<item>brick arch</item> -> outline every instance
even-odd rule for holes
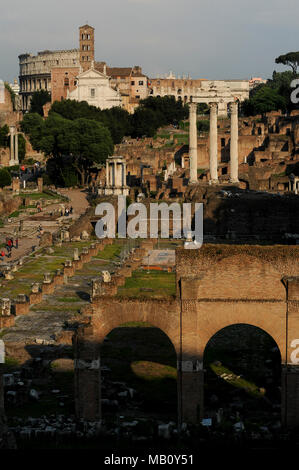
[[[104,297],[101,300],[101,304],[97,306],[96,311],[92,318],[93,333],[94,337],[101,343],[105,337],[114,329],[127,322],[142,322],[151,324],[152,326],[160,329],[168,338],[172,344],[177,355],[178,354],[180,345],[179,322],[179,307],[178,302],[174,301],[135,300],[111,298],[108,299]]]
[[[248,325],[260,329],[270,336],[276,344],[279,350],[282,363],[285,363],[286,357],[286,344],[285,323],[285,319],[277,319],[277,323],[273,321],[273,315],[269,314],[269,318],[258,318],[261,305],[253,305],[252,312],[248,312],[248,306],[241,304],[242,308],[246,307],[246,315],[240,315],[238,305],[230,305],[232,312],[226,311],[222,311],[220,316],[210,321],[202,328],[202,333],[199,332],[199,351],[201,356],[203,357],[207,346],[210,340],[220,331],[230,326],[241,324]],[[263,302],[263,309],[267,309],[267,307],[272,311],[273,306]],[[225,305],[226,310],[230,307]]]
[[[251,323],[243,323],[245,322],[239,323],[241,322],[237,323],[232,322],[224,326],[216,331],[215,332],[209,339],[205,344],[205,346],[203,352],[203,358],[210,341],[211,340],[217,335],[217,334],[225,329],[230,327],[232,326],[243,325],[252,327],[257,329],[261,331],[270,337],[276,345],[278,349],[280,354],[280,358],[282,358],[281,349],[278,342],[277,341],[265,328],[261,328],[260,326],[255,325]]]

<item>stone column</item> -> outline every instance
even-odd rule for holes
[[[109,170],[109,163],[107,159],[106,161],[106,186],[109,187],[110,185],[110,180],[109,175],[110,177]]]
[[[19,133],[15,132],[15,138],[14,136],[15,144],[15,165],[18,165],[19,164],[18,147],[18,134]]]
[[[115,160],[113,163],[113,186],[116,187],[117,185],[117,164]]]
[[[217,114],[217,107],[218,109],[217,103],[210,103],[210,160],[210,179],[211,183],[218,183],[218,170],[217,172],[218,164],[218,143]]]
[[[190,103],[189,106],[189,149],[190,171],[190,178],[189,183],[194,184],[192,183],[197,183],[197,128],[196,117],[197,103]]]
[[[121,187],[122,183],[122,164],[120,162],[116,162],[115,167],[115,186],[117,187]]]
[[[126,186],[127,182],[126,181],[126,163],[123,163],[122,166],[122,186]]]
[[[238,102],[230,102],[231,120],[231,127],[230,150],[230,183],[238,183],[238,126]]]
[[[113,187],[114,183],[114,167],[112,162],[110,163],[109,164],[109,173],[110,183],[110,187]]]
[[[14,126],[10,126],[10,166],[12,166],[15,158],[14,155],[14,134],[15,130]]]

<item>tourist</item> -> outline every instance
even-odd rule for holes
[[[18,249],[18,238],[16,238],[15,243],[15,248]]]
[[[1,261],[3,261],[5,256],[5,253],[3,249],[2,249],[0,253],[0,257]]]
[[[10,253],[13,245],[13,239],[10,238],[9,240],[8,238],[7,245],[8,250]]]
[[[71,205],[70,210],[70,214],[74,213],[73,212],[73,207]]]

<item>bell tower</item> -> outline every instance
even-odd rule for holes
[[[91,68],[92,62],[94,62],[94,28],[86,24],[86,25],[79,27],[79,59],[83,72]]]

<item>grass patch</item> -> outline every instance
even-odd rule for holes
[[[226,380],[227,383],[235,387],[240,388],[246,391],[250,395],[256,398],[260,398],[263,397],[263,393],[261,393],[259,387],[253,383],[243,378],[238,376],[226,367],[222,365],[217,365],[213,363],[209,365],[212,371],[219,377],[223,374],[231,375],[232,377],[230,380]]]
[[[21,211],[15,211],[9,215],[9,218],[15,218],[19,216],[20,212]]]
[[[131,368],[135,375],[140,378],[147,381],[169,379],[177,379],[177,372],[175,368],[167,365],[149,361],[136,361],[131,363]]]
[[[34,200],[43,199],[51,199],[49,200],[56,199],[62,199],[58,196],[60,195],[53,195],[48,193],[42,192],[44,193],[20,193],[20,196]]]
[[[132,278],[127,278],[124,286],[119,288],[118,293],[119,296],[130,297],[163,298],[169,296],[175,296],[176,292],[175,278],[175,274],[162,271],[148,271],[144,270],[140,271],[139,270],[132,273]],[[149,291],[143,290],[144,288],[152,290]]]
[[[94,258],[99,259],[107,260],[115,258],[120,256],[121,250],[122,250],[122,246],[117,244],[113,244],[111,245],[106,245],[103,251],[99,252],[97,256]]]
[[[78,302],[79,300],[79,298],[77,297],[59,297],[55,300],[58,302],[65,303],[69,303]]]

